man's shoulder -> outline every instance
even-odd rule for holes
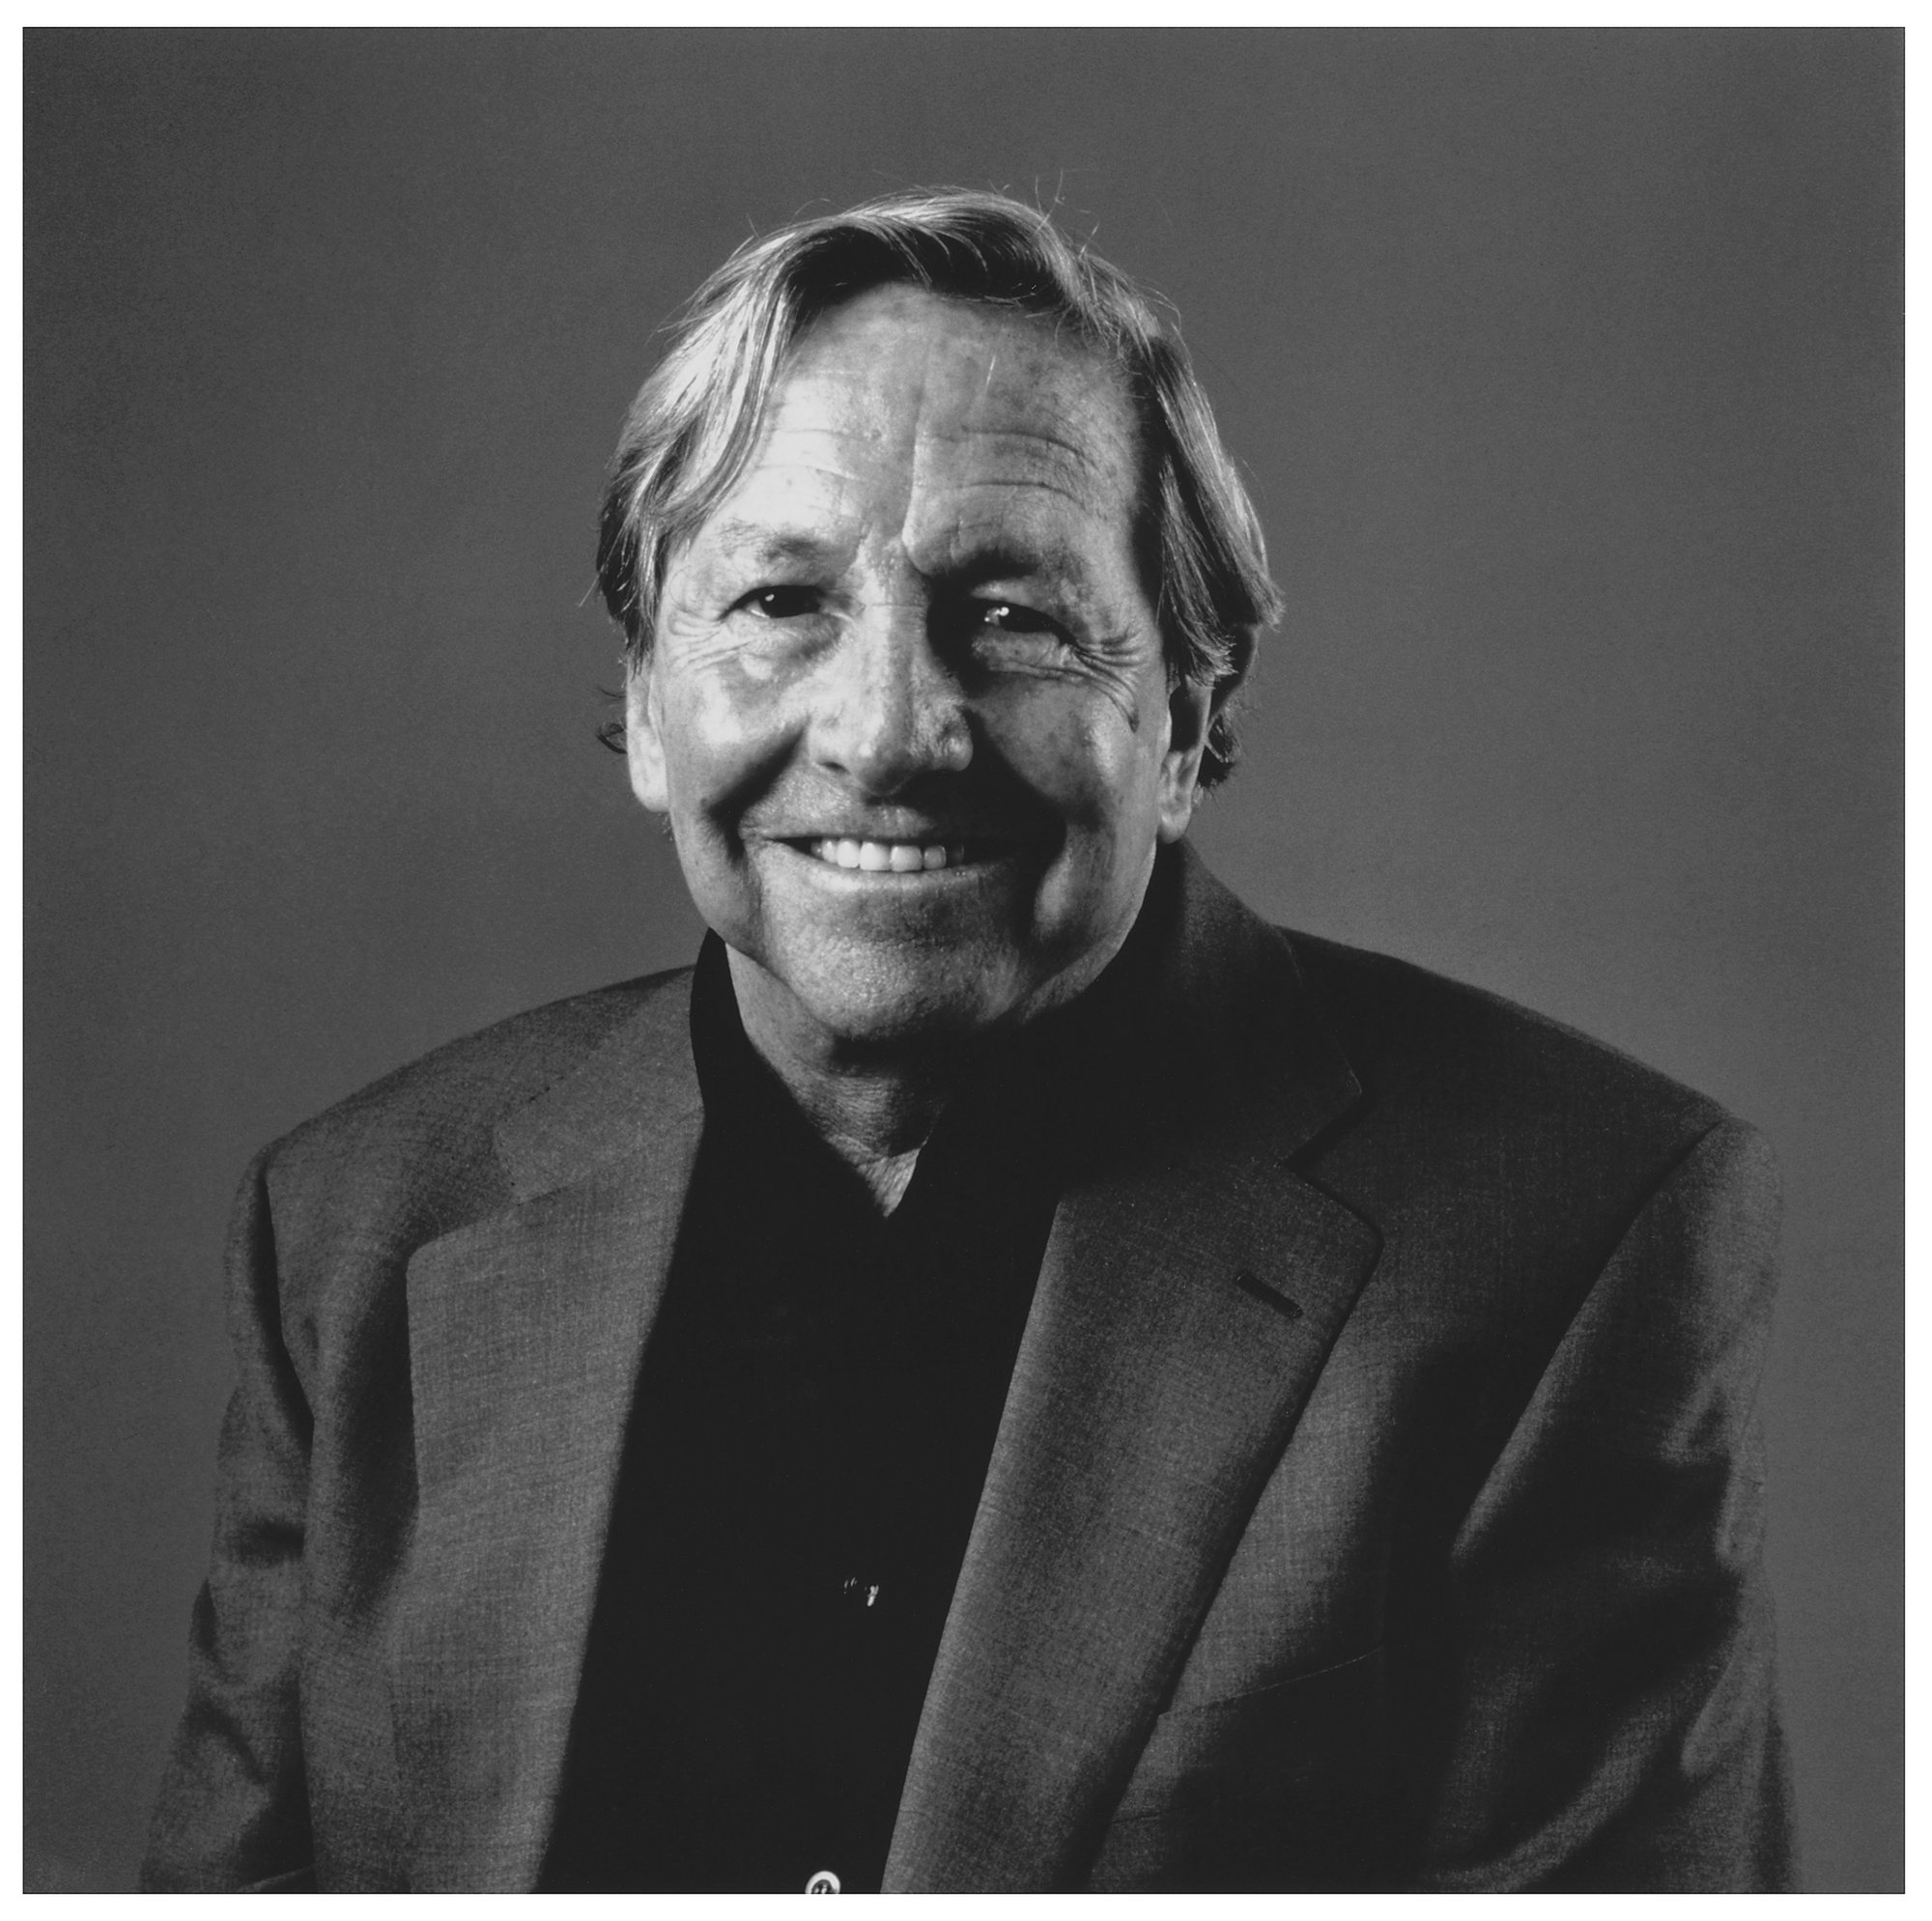
[[[575,1073],[617,1033],[637,1023],[657,1021],[683,1032],[692,969],[685,967],[615,983],[520,1012],[443,1044],[342,1099],[270,1144],[263,1159],[287,1179],[319,1169],[400,1160],[419,1169],[458,1163],[487,1151],[497,1125]]]
[[[1178,952],[1186,1003],[1218,1010],[1215,1036],[1222,1053],[1245,1053],[1258,1031],[1278,1025],[1324,1035],[1370,1104],[1389,1115],[1463,1127],[1535,1128],[1558,1116],[1596,1116],[1600,1133],[1622,1124],[1699,1131],[1729,1117],[1717,1102],[1618,1048],[1539,1011],[1407,960],[1266,921],[1193,858],[1178,862],[1180,882]],[[1274,1051],[1290,1071],[1302,1071],[1310,1056],[1306,1045]]]
[[[1372,1097],[1435,1105],[1450,1100],[1465,1110],[1487,1110],[1531,1128],[1566,1112],[1652,1120],[1673,1131],[1699,1131],[1732,1118],[1717,1101],[1606,1041],[1493,992],[1390,955],[1283,928],[1302,979]]]

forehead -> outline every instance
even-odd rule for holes
[[[952,540],[995,521],[1010,535],[1034,527],[1061,538],[1126,540],[1138,491],[1138,428],[1121,375],[1101,354],[1039,319],[903,286],[871,290],[822,317],[800,338],[775,388],[757,447],[705,531],[724,534],[802,519],[877,532],[888,523],[913,546],[931,543],[944,523]]]

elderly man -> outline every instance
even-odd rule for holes
[[[1752,1411],[1771,1285],[1776,1187],[1762,1147],[1711,1102],[1556,1026],[1406,966],[1262,925],[1183,847],[1192,807],[1233,764],[1228,704],[1276,607],[1256,522],[1174,331],[1122,275],[1011,200],[957,193],[889,199],[749,244],[699,292],[625,426],[604,510],[600,579],[628,642],[628,767],[640,801],[666,817],[708,935],[695,967],[546,1007],[439,1051],[271,1146],[247,1176],[231,1249],[240,1380],[222,1440],[214,1566],[194,1614],[191,1696],[156,1816],[152,1887],[800,1889],[1768,1888],[1790,1872]]]

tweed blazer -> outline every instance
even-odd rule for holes
[[[885,1879],[890,1889],[1776,1888],[1791,1875],[1753,1411],[1773,1284],[1776,1184],[1759,1139],[1711,1102],[1561,1027],[1404,964],[1265,927],[1184,854],[1158,964],[1159,1016],[1124,1049],[1117,1124],[1097,1131],[1060,1202],[907,1773]],[[526,1889],[537,1884],[556,1801],[623,1436],[703,1123],[688,1031],[688,970],[558,1003],[436,1052],[268,1148],[246,1176],[229,1252],[239,1380],[221,1438],[213,1566],[192,1614],[190,1695],[152,1829],[151,1888]]]

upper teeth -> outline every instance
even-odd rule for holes
[[[963,843],[948,845],[821,837],[810,844],[817,859],[841,867],[868,871],[905,873],[942,868],[964,862],[965,850]]]

